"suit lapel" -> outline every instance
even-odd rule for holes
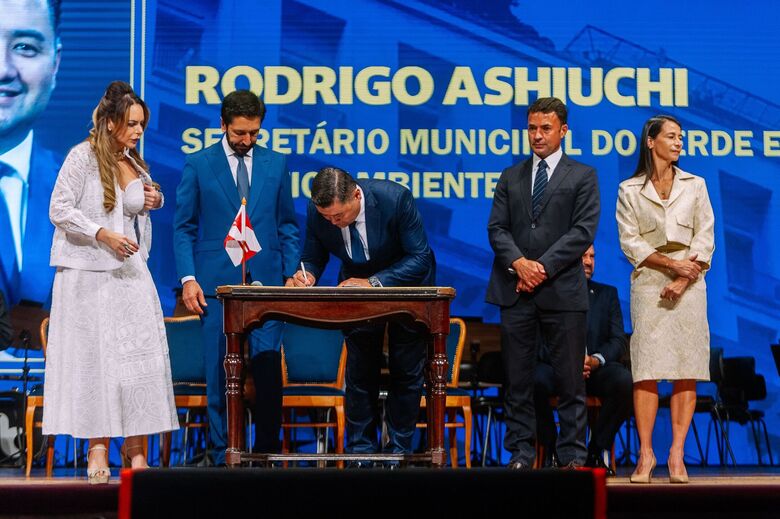
[[[378,244],[383,243],[383,239],[381,235],[381,226],[380,217],[381,217],[376,198],[367,186],[361,185],[365,199],[366,234],[369,250],[369,256],[372,258],[377,258],[379,253],[378,248]]]
[[[644,184],[640,192],[642,196],[658,205],[663,206],[663,202],[656,191],[651,181],[648,179]]]
[[[543,211],[556,190],[570,173],[571,171],[571,164],[567,156],[563,154],[556,168],[551,176],[546,188],[544,191],[544,195],[541,204],[540,213]]]
[[[252,168],[252,174],[249,198],[247,205],[248,214],[252,214],[260,199],[267,174],[268,164],[270,161],[270,154],[263,148],[257,145],[253,147]]]
[[[686,189],[689,183],[682,180],[684,178],[688,177],[688,174],[679,169],[675,167],[675,175],[674,175],[672,188],[668,200],[668,205],[672,206],[671,205]]]
[[[532,159],[528,159],[520,168],[519,177],[517,181],[520,190],[519,197],[521,204],[529,219],[532,219],[532,187],[531,180],[532,166],[533,162]]]
[[[222,188],[226,197],[233,207],[237,212],[241,202],[239,196],[237,187],[232,175],[221,141],[210,148],[211,152],[207,156],[207,160],[215,178]]]

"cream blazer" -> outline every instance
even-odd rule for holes
[[[714,249],[714,216],[704,179],[674,167],[675,173],[670,196],[665,207],[651,182],[645,182],[645,177],[632,177],[620,183],[616,213],[621,248],[626,256],[636,268],[657,249],[670,244],[680,244],[689,248],[690,254],[697,253],[697,260],[709,267]]]
[[[123,213],[123,192],[115,182],[116,204],[113,210],[107,213],[103,206],[103,188],[101,183],[97,159],[89,143],[85,141],[72,148],[61,168],[50,199],[49,216],[55,227],[50,258],[50,266],[96,271],[108,271],[120,268],[124,260],[106,245],[94,238],[101,227],[124,234]],[[152,233],[151,221],[147,211],[142,211],[138,216],[138,226],[140,233],[139,252],[144,260],[148,259]],[[131,163],[139,173],[143,183],[151,185],[151,177],[126,153]]]

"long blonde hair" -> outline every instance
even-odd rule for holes
[[[141,107],[144,113],[144,121],[142,125],[145,129],[149,119],[149,111],[147,105],[135,93],[130,85],[121,81],[114,81],[107,88],[103,96],[92,114],[93,127],[90,131],[88,139],[97,158],[101,182],[104,190],[103,205],[106,212],[111,212],[116,205],[116,197],[115,184],[118,174],[118,163],[115,134],[119,134],[127,127],[130,107],[137,104]],[[132,148],[129,153],[136,163],[144,169],[148,175],[149,168],[136,149]],[[113,131],[108,130],[109,122],[113,124]]]

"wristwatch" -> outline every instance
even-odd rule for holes
[[[369,276],[368,281],[371,285],[373,287],[381,287],[383,286],[380,281],[376,276]]]

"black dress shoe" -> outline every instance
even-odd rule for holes
[[[594,453],[590,453],[586,459],[585,466],[591,468],[596,468],[605,469],[607,477],[615,477],[615,471],[609,466],[605,464],[604,460],[602,455]]]
[[[506,466],[511,470],[531,470],[531,465],[528,463],[522,461],[516,460],[514,461],[510,461],[508,465]]]
[[[375,467],[375,463],[372,461],[357,460],[359,461],[351,461],[347,463],[346,468],[353,469],[370,469]]]

